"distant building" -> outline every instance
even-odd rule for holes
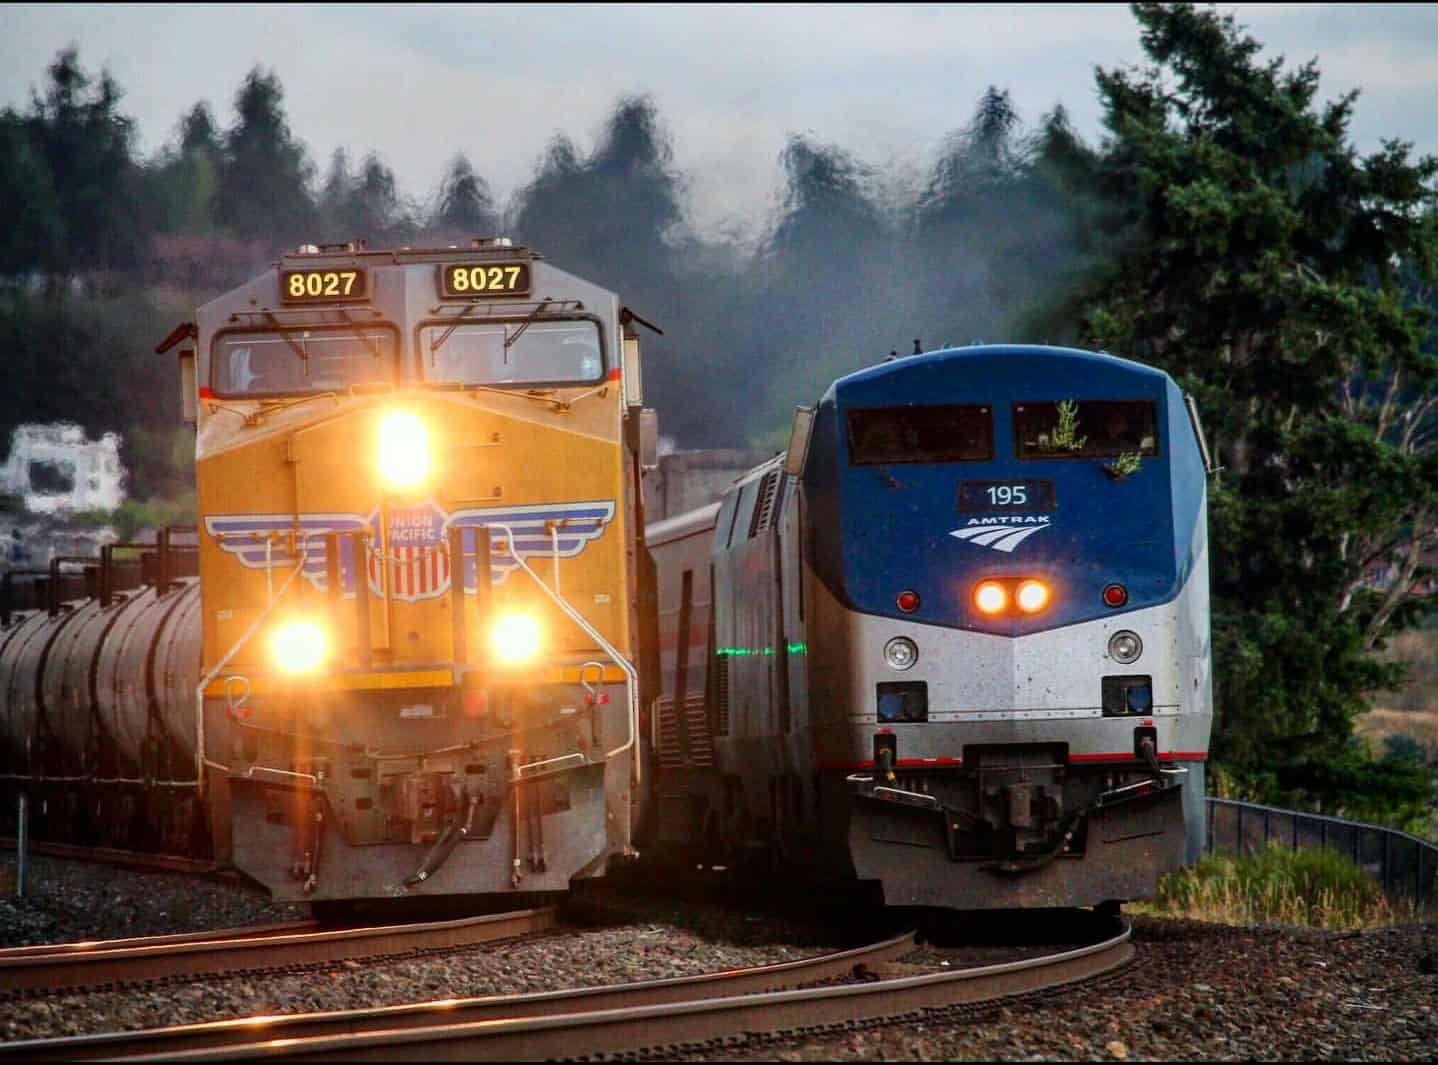
[[[1398,574],[1398,569],[1389,561],[1371,564],[1364,573],[1364,583],[1367,587],[1380,591],[1385,591],[1391,587]],[[1417,581],[1409,591],[1410,596],[1426,596],[1438,591],[1438,578],[1429,576]],[[1438,547],[1432,547],[1424,551],[1421,562],[1423,566],[1433,571],[1438,571]]]
[[[658,468],[645,478],[645,517],[647,522],[655,522],[716,501],[734,481],[754,467],[773,457],[773,451],[716,449],[712,450],[680,451],[661,455]]]
[[[119,459],[120,437],[114,433],[105,433],[99,441],[89,441],[80,426],[57,424],[24,424],[13,431],[8,459],[0,469],[0,492],[21,498],[26,511],[35,514],[55,514],[65,512],[117,509],[125,498],[123,485],[125,473]]]

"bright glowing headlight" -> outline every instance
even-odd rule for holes
[[[380,475],[385,484],[394,489],[409,489],[419,487],[429,478],[431,471],[431,457],[428,430],[417,416],[407,411],[393,410],[383,415],[380,422],[377,460]]]
[[[984,614],[997,614],[1008,607],[1008,594],[1003,585],[995,581],[983,581],[975,589],[973,595],[974,604]]]
[[[913,666],[916,662],[918,657],[918,649],[913,641],[905,637],[894,637],[886,643],[883,650],[885,661],[892,668],[899,671],[906,670]]]
[[[323,667],[329,658],[331,649],[329,635],[323,626],[309,619],[293,619],[279,625],[271,631],[268,642],[269,659],[279,672],[293,677],[315,673]]]
[[[1140,638],[1136,633],[1126,630],[1121,630],[1111,637],[1108,644],[1109,656],[1119,663],[1126,665],[1136,661],[1142,653],[1142,643]]]
[[[497,661],[505,665],[521,665],[533,660],[539,653],[542,641],[542,630],[537,620],[529,614],[511,613],[500,616],[494,624],[490,634],[491,648]]]
[[[1042,581],[1030,579],[1023,582],[1019,585],[1016,597],[1019,608],[1026,613],[1036,613],[1042,610],[1048,605],[1050,597],[1049,587]]]

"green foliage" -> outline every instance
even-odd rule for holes
[[[1103,466],[1107,474],[1114,479],[1119,480],[1126,478],[1139,470],[1141,466],[1141,454],[1137,452],[1123,452],[1112,462]]]
[[[1236,924],[1277,923],[1324,928],[1352,928],[1392,923],[1396,917],[1376,881],[1348,857],[1328,848],[1293,849],[1273,844],[1255,854],[1237,857],[1221,854],[1203,856],[1194,866],[1160,878],[1158,893],[1149,909],[1161,913]]]
[[[415,209],[400,197],[393,172],[373,154],[366,157],[357,176],[350,173],[347,152],[338,148],[332,158],[331,167],[319,201],[320,233],[322,241],[336,243],[358,238],[365,240],[372,247],[393,247],[408,244],[416,233]]]
[[[129,498],[109,517],[121,541],[135,542],[143,531],[156,531],[170,525],[193,525],[196,520],[195,498],[192,491],[171,499],[149,499],[143,502]]]
[[[1426,781],[1373,760],[1348,744],[1354,719],[1372,694],[1396,682],[1399,670],[1372,654],[1389,635],[1415,623],[1429,605],[1410,593],[1424,546],[1438,541],[1438,458],[1420,426],[1431,416],[1438,362],[1426,347],[1431,315],[1414,296],[1415,285],[1433,283],[1438,250],[1432,211],[1438,159],[1414,159],[1400,142],[1361,157],[1347,140],[1354,95],[1319,107],[1317,66],[1258,61],[1259,46],[1228,17],[1187,5],[1135,5],[1151,68],[1098,72],[1109,137],[1092,168],[1118,236],[1110,238],[1111,267],[1093,276],[1083,326],[1088,343],[1165,367],[1199,400],[1211,444],[1224,468],[1210,494],[1216,706],[1215,755],[1260,798],[1301,797],[1358,810],[1363,789],[1373,789],[1388,817],[1402,819],[1427,792]],[[1390,566],[1397,580],[1385,589],[1367,580],[1377,565]]]
[[[1078,408],[1075,400],[1063,400],[1056,405],[1058,419],[1052,434],[1040,434],[1038,442],[1041,447],[1051,451],[1080,451],[1085,445],[1087,437],[1076,436],[1078,420]]]
[[[293,136],[283,110],[283,91],[277,77],[256,67],[250,71],[234,97],[238,121],[225,137],[224,163],[215,200],[218,221],[241,237],[263,238],[281,246],[299,243],[295,235],[307,233],[315,220],[315,208],[309,188],[313,170],[304,145]]]
[[[468,158],[461,153],[454,158],[441,185],[436,206],[427,228],[427,237],[441,244],[461,244],[468,239],[499,235],[500,227],[495,203],[487,182],[475,172]]]

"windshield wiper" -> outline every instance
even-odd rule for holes
[[[350,316],[348,309],[340,307],[340,312],[346,321],[355,327],[352,332],[366,347],[375,358],[383,359],[384,353],[374,338],[365,333],[362,324]]]
[[[470,312],[478,307],[479,303],[471,303],[463,309],[452,324],[436,339],[431,339],[431,355],[435,354],[448,340],[466,319]]]
[[[304,377],[309,376],[307,351],[301,343],[297,343],[294,337],[284,327],[272,313],[264,310],[263,315],[266,322],[270,324],[273,329],[278,332],[292,350],[302,362],[304,366]]]
[[[511,347],[546,309],[552,301],[546,297],[541,302],[521,323],[512,336],[508,337],[504,342],[504,349],[506,353]]]

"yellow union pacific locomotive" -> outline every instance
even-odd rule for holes
[[[77,675],[95,666],[122,632],[144,632],[147,699],[128,712],[91,683],[90,725],[76,724],[76,744],[150,730],[194,769],[164,775],[191,778],[215,856],[261,882],[278,898],[317,900],[563,890],[629,850],[641,812],[640,706],[650,695],[639,673],[642,601],[652,594],[639,486],[655,427],[641,400],[637,318],[612,294],[501,238],[445,250],[366,251],[361,244],[301,248],[261,275],[205,305],[160,346],[178,353],[187,415],[197,426],[198,581],[175,578],[108,601],[76,603],[32,623],[38,632],[91,612],[93,660],[69,653]],[[59,736],[59,712],[37,703],[20,730]],[[84,754],[69,763],[72,790],[87,787]],[[153,624],[120,623],[124,610]]]

